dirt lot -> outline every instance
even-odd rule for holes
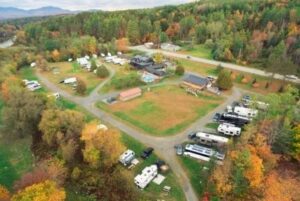
[[[69,92],[75,93],[71,86],[61,84],[58,83],[66,78],[75,77],[82,79],[86,84],[87,86],[87,93],[85,94],[89,94],[96,86],[102,82],[102,79],[98,78],[94,73],[90,72],[87,71],[83,69],[75,62],[76,63],[64,62],[60,62],[56,63],[51,63],[49,64],[51,68],[55,69],[48,72],[44,72],[43,74],[52,82],[56,84],[63,89]]]
[[[191,95],[187,95],[185,91],[177,86],[166,86],[153,89],[149,92],[145,92],[141,98],[137,98],[127,102],[120,102],[107,107],[110,111],[120,118],[131,123],[149,133],[156,135],[168,135],[176,133],[186,127],[194,121],[207,113],[212,109],[218,106],[222,102],[221,98],[206,94],[200,97],[196,97]]]

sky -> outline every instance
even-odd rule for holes
[[[31,9],[48,6],[52,6],[59,7],[64,9],[73,10],[87,10],[91,9],[112,10],[132,9],[137,8],[146,8],[164,5],[178,4],[190,2],[193,0],[0,0],[0,7],[15,7],[23,9]]]

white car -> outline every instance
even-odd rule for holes
[[[287,75],[285,76],[287,79],[294,80],[300,79],[295,75]]]

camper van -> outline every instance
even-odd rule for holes
[[[151,165],[142,170],[142,173],[138,175],[134,178],[134,182],[139,188],[143,189],[156,177],[158,173],[157,170],[158,170],[157,165]]]
[[[120,162],[125,166],[126,166],[130,165],[132,161],[135,157],[135,152],[131,150],[126,150],[119,158],[119,162]]]
[[[218,129],[218,132],[225,134],[223,135],[235,136],[239,136],[241,133],[241,128],[234,126],[236,125],[225,123],[219,125],[217,131]]]
[[[236,113],[237,115],[246,117],[251,118],[256,117],[258,112],[257,110],[249,108],[237,106],[236,107],[228,106],[227,107],[227,111],[230,113]]]
[[[217,122],[222,123],[228,123],[233,124],[239,127],[241,127],[250,122],[251,120],[250,118],[242,116],[240,116],[234,113],[223,113],[218,116],[218,119],[216,119]]]
[[[64,79],[66,80],[61,81],[61,83],[68,84],[76,84],[77,80],[77,78],[76,77],[73,77],[69,78]]]
[[[214,146],[222,146],[228,143],[228,138],[211,134],[202,132],[197,132],[196,131],[195,136],[193,139],[195,142],[200,143],[205,145]]]
[[[219,160],[224,160],[225,156],[225,155],[214,150],[213,149],[202,146],[195,144],[187,144],[185,147],[185,152],[189,152],[195,154],[196,154],[207,157],[215,157]],[[185,155],[188,153],[183,154]]]

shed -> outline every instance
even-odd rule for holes
[[[119,98],[122,101],[126,101],[137,97],[142,95],[142,90],[139,88],[135,88],[128,90],[120,93]]]
[[[209,80],[206,78],[190,74],[191,75],[188,75],[185,79],[184,77],[183,84],[184,85],[188,87],[190,87],[194,89],[202,90],[207,87],[208,83],[209,85]]]

